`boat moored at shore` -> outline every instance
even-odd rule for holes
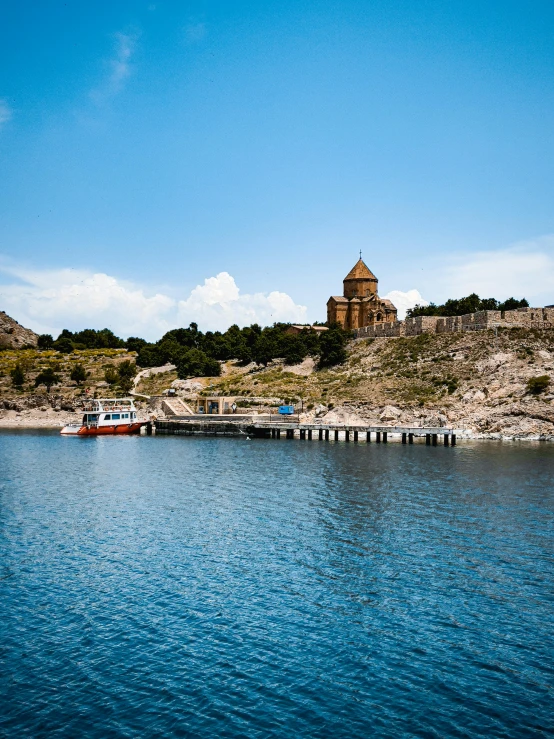
[[[84,405],[82,422],[63,427],[60,433],[64,435],[78,435],[83,436],[94,435],[127,434],[139,433],[141,426],[148,422],[137,420],[137,412],[132,398],[112,398],[110,399],[91,399]]]

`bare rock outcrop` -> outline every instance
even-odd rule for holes
[[[0,310],[0,348],[19,349],[23,348],[27,346],[32,347],[36,347],[38,342],[38,335],[33,331],[22,326],[14,319],[9,316],[4,312]]]

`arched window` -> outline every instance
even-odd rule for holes
[[[382,316],[381,313],[377,313],[376,319],[377,321],[381,321],[382,320]]]

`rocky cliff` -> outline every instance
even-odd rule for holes
[[[23,327],[14,319],[9,316],[4,312],[0,310],[0,348],[4,348],[17,349],[25,347],[37,347],[38,335],[31,330]]]
[[[297,368],[274,364],[264,369],[257,368],[246,374],[228,372],[217,382],[212,382],[212,390],[228,395],[263,395],[283,397],[304,408],[307,420],[315,417],[332,422],[381,424],[452,426],[465,430],[475,438],[538,438],[554,440],[554,330],[517,329],[464,332],[438,335],[426,334],[411,337],[360,339],[350,343],[348,361],[342,366],[322,371],[307,368],[307,372],[299,373]],[[528,380],[546,376],[551,383],[536,395],[529,390]]]

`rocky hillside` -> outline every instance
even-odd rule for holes
[[[168,367],[149,370],[138,380],[137,392],[157,396],[172,385],[190,402],[199,394],[237,395],[239,410],[274,411],[280,401],[292,402],[304,411],[303,418],[350,423],[445,425],[467,430],[475,438],[540,438],[554,440],[554,331],[530,329],[512,329],[496,333],[492,331],[392,338],[362,339],[350,342],[346,364],[319,372],[311,357],[295,367],[276,360],[265,367],[253,364],[242,366],[236,361],[223,363],[221,377],[178,381],[175,370]],[[122,349],[76,351],[70,354],[29,349],[0,351],[0,415],[33,413],[36,408],[68,409],[77,406],[86,386],[102,397],[119,392],[105,381],[106,370],[137,356]],[[34,389],[34,379],[45,367],[52,367],[62,380],[47,394],[43,387]],[[17,362],[26,371],[23,389],[14,388],[10,373]],[[83,364],[88,378],[80,385],[70,379],[75,364]],[[544,376],[550,384],[537,393],[530,392],[528,380]]]
[[[69,420],[64,414],[71,413],[78,408],[85,395],[85,387],[92,394],[96,393],[104,398],[122,394],[117,385],[110,385],[105,379],[107,370],[117,371],[118,365],[127,360],[134,362],[137,354],[121,349],[86,350],[65,354],[52,350],[23,349],[17,350],[5,349],[0,351],[0,425],[9,420],[15,424],[19,421],[23,425],[52,425],[61,425]],[[35,381],[40,373],[49,368],[53,369],[60,381],[50,388],[50,393],[44,385],[35,386]],[[16,365],[20,367],[24,375],[22,387],[14,386],[11,374]],[[70,378],[76,366],[82,366],[86,375],[86,379],[79,382]]]
[[[227,363],[223,377],[210,381],[210,392],[243,396],[238,405],[263,408],[263,404],[249,398],[276,397],[303,405],[306,420],[315,417],[330,421],[456,426],[479,438],[554,438],[554,331],[514,329],[496,333],[492,331],[436,335],[425,334],[420,336],[390,339],[362,339],[350,343],[348,361],[343,366],[318,372],[311,359],[293,368],[276,362],[263,369],[255,366],[240,368],[234,363]],[[529,392],[527,383],[531,378],[547,375],[553,383],[537,396]]]
[[[0,349],[5,348],[19,349],[25,347],[37,347],[38,335],[30,329],[25,328],[4,312],[0,310]]]

